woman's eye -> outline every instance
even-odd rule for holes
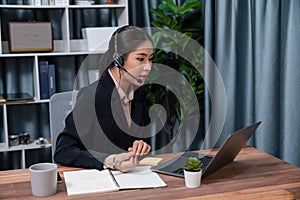
[[[137,60],[142,62],[143,60],[144,62],[144,58],[137,58]]]

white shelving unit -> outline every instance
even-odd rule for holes
[[[12,83],[5,83],[4,73],[9,73],[5,70],[9,69],[9,65],[13,66],[15,62],[25,62],[29,63],[25,70],[29,77],[28,87],[24,86],[21,92],[27,92],[34,97],[34,101],[25,102],[9,101],[0,103],[0,152],[8,152],[21,151],[20,162],[22,168],[28,167],[26,163],[26,151],[30,150],[39,149],[51,148],[51,144],[42,147],[34,143],[28,144],[23,144],[15,146],[9,146],[9,135],[15,134],[15,130],[16,123],[19,129],[29,129],[33,132],[37,132],[42,131],[41,135],[46,138],[50,138],[49,117],[49,100],[40,99],[40,88],[38,62],[41,60],[51,60],[52,62],[61,61],[56,66],[56,74],[60,80],[72,85],[74,82],[74,74],[70,81],[64,77],[59,77],[61,74],[60,70],[65,70],[66,66],[60,66],[60,63],[64,62],[68,63],[68,58],[84,57],[91,54],[100,57],[102,52],[92,52],[88,51],[86,40],[82,38],[70,39],[70,21],[72,20],[71,13],[77,10],[86,10],[111,9],[115,12],[113,16],[117,16],[117,26],[125,25],[129,23],[128,14],[128,4],[126,0],[119,0],[117,5],[87,5],[81,6],[77,5],[59,6],[41,6],[19,5],[0,5],[0,71],[3,75],[0,74],[0,86],[6,84]],[[54,39],[53,43],[54,51],[47,53],[9,53],[9,43],[2,34],[6,25],[3,19],[6,19],[5,11],[10,11],[17,10],[30,10],[34,12],[56,12],[61,13],[60,21],[61,39]],[[67,66],[72,72],[78,70],[78,66]],[[43,128],[33,127],[33,124],[39,124],[41,122]],[[67,90],[71,90],[73,88],[62,88],[60,92]],[[38,138],[30,138],[33,140]],[[40,135],[36,133],[33,135]]]

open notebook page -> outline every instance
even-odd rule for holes
[[[157,173],[150,170],[150,166],[140,166],[126,173],[123,173],[119,171],[111,171],[114,177],[120,188],[121,189],[127,189],[144,188],[148,188],[163,187],[168,185],[161,179]]]
[[[96,193],[103,192],[118,191],[119,189],[118,185],[116,184],[114,179],[109,171],[110,170],[104,170],[100,171],[95,169],[89,169],[85,170],[71,171],[64,172],[64,177],[68,196],[80,195]]]

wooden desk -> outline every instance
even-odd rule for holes
[[[124,199],[178,199],[192,200],[205,199],[274,199],[300,199],[300,168],[294,166],[272,156],[251,147],[244,147],[235,161],[209,176],[202,181],[201,187],[193,189],[186,188],[184,184],[184,179],[165,175],[161,175],[162,179],[169,185],[163,188],[148,189],[126,190],[108,193],[103,193],[78,197],[68,197],[66,193],[65,183],[58,184],[58,191],[55,195],[42,199],[102,199],[109,200],[113,199],[117,200]],[[0,199],[40,199],[42,198],[33,197],[31,193],[30,179],[28,169],[5,171],[0,172]],[[63,171],[74,170],[77,168],[72,168],[60,166],[58,169],[61,175]]]

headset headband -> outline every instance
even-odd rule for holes
[[[118,34],[122,31],[120,30],[124,30],[122,29],[129,26],[128,25],[124,25],[126,26],[119,27],[116,31],[114,39],[115,41],[114,40],[114,45],[115,49],[114,58],[120,56],[118,52],[117,44]]]

